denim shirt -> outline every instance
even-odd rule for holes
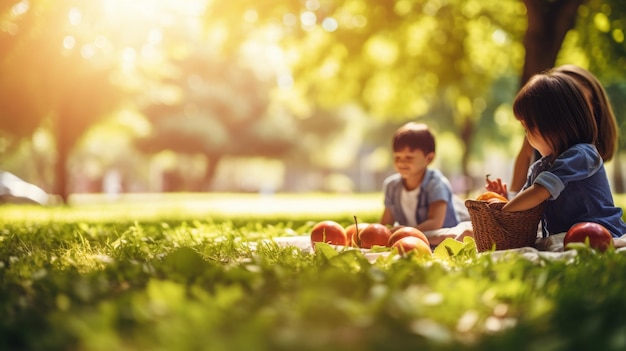
[[[456,226],[459,222],[455,212],[452,189],[449,180],[438,170],[427,169],[421,184],[416,212],[416,222],[419,224],[428,219],[428,212],[430,204],[437,201],[446,201],[447,207],[443,227],[447,228]],[[402,209],[401,202],[401,192],[404,186],[400,174],[396,173],[386,178],[383,183],[384,203],[385,207],[390,210],[396,222],[400,225],[407,225],[407,220]]]
[[[622,209],[614,205],[612,194],[602,159],[594,145],[590,144],[577,144],[568,149],[551,162],[549,158],[543,157],[537,161],[531,166],[525,188],[535,183],[544,187],[550,192],[550,197],[547,202],[542,221],[543,227],[548,232],[543,235],[565,233],[573,225],[579,222],[595,222],[601,224],[609,230],[613,237],[619,237],[626,233],[626,225],[622,219]]]

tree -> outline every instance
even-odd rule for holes
[[[626,45],[624,45],[626,20],[626,3],[619,1],[588,0],[584,1],[557,1],[551,2],[527,0],[529,24],[525,42],[527,52],[523,76],[520,83],[524,84],[531,75],[561,63],[575,63],[590,70],[605,86],[613,107],[619,126],[626,123],[626,112],[621,105],[623,86],[623,82],[626,78]],[[614,166],[613,183],[615,192],[624,193],[624,184],[619,153],[619,148],[625,143],[622,137],[616,156],[613,158]]]
[[[596,0],[587,0],[579,9],[579,14],[577,24],[572,36],[573,45],[577,45],[580,52],[574,53],[578,56],[582,56],[581,64],[587,67],[603,82],[607,85],[623,83],[626,77],[626,2],[616,0],[608,1]],[[626,116],[621,114],[617,117],[626,120]]]
[[[66,182],[65,161],[77,139],[125,97],[133,100],[137,95],[121,95],[120,84],[145,93],[153,86],[175,90],[183,97],[170,105],[148,100],[145,112],[155,124],[155,132],[183,142],[158,146],[181,150],[194,139],[197,146],[216,160],[225,152],[241,153],[253,147],[244,143],[264,140],[269,149],[265,152],[284,151],[291,142],[288,131],[335,116],[332,110],[355,102],[372,117],[391,120],[423,119],[461,138],[464,152],[462,163],[467,174],[471,147],[475,142],[478,124],[494,120],[489,114],[510,100],[503,92],[493,93],[494,82],[503,82],[522,71],[520,85],[532,74],[552,66],[560,60],[568,60],[561,46],[582,48],[574,54],[600,78],[612,84],[624,78],[624,3],[617,0],[506,0],[394,1],[372,2],[361,0],[263,0],[156,2],[144,6],[161,6],[168,15],[183,13],[177,22],[168,17],[150,17],[157,12],[134,7],[136,2],[59,0],[55,2],[7,0],[0,5],[0,55],[0,129],[18,139],[49,123],[58,142],[58,183]],[[223,137],[232,138],[238,117],[250,132],[238,141],[243,148],[216,143]],[[215,58],[221,77],[214,79],[207,73],[206,57]],[[206,4],[205,33],[200,33],[194,15]],[[253,73],[231,64],[232,60],[254,62]],[[195,80],[194,64],[200,74],[201,89],[190,89],[188,83]],[[242,93],[248,103],[240,104],[229,95]],[[275,98],[290,110],[276,113]],[[55,192],[66,193],[65,185],[57,185]],[[195,52],[198,47],[208,48],[208,53]],[[201,112],[189,115],[190,106]],[[244,113],[237,112],[238,108],[249,109]],[[214,133],[221,128],[228,132]]]
[[[0,34],[3,55],[0,68],[3,73],[0,83],[0,113],[3,117],[0,123],[1,129],[17,138],[28,137],[47,120],[56,139],[55,184],[52,191],[66,201],[69,194],[67,186],[68,178],[67,161],[72,148],[83,133],[98,120],[102,119],[106,112],[112,110],[121,97],[118,87],[112,82],[109,62],[105,60],[98,61],[97,57],[88,59],[90,54],[86,49],[97,50],[92,44],[95,37],[80,36],[80,23],[72,23],[66,18],[80,14],[78,8],[73,6],[81,2],[69,1],[58,2],[34,1],[29,3],[30,9],[23,1],[4,9],[12,30]]]
[[[282,28],[278,42],[284,49],[290,75],[295,83],[295,88],[309,100],[326,108],[356,101],[372,116],[385,119],[405,120],[419,118],[429,118],[442,129],[454,131],[463,141],[465,153],[462,159],[464,171],[468,172],[469,148],[473,141],[475,124],[479,119],[492,82],[498,77],[507,74],[522,55],[522,46],[516,46],[515,37],[522,34],[523,23],[520,19],[523,11],[518,2],[500,2],[456,1],[435,3],[426,1],[403,2],[327,1],[311,1],[304,4],[299,1],[266,1],[262,3],[240,0],[228,3],[214,2],[208,10],[207,21],[211,25],[232,28],[234,22],[244,22],[227,40],[227,49],[236,50],[234,43],[254,37],[260,27]]]
[[[224,155],[278,157],[287,154],[297,141],[295,130],[289,119],[281,119],[279,114],[269,115],[268,111],[270,107],[268,84],[258,79],[251,70],[236,64],[233,60],[220,59],[202,50],[196,50],[186,57],[172,61],[175,68],[152,89],[146,92],[145,102],[141,110],[154,127],[151,134],[137,141],[137,146],[146,153],[156,153],[166,149],[179,153],[204,155],[208,161],[202,188],[209,189],[219,163]],[[159,92],[167,89],[176,92],[170,101],[159,97]]]
[[[284,49],[289,72],[298,90],[310,100],[327,107],[340,105],[348,101],[357,101],[372,116],[387,119],[429,118],[440,127],[453,132],[461,138],[465,152],[462,158],[464,173],[469,174],[470,147],[474,142],[477,124],[482,118],[486,107],[510,102],[515,92],[511,91],[509,101],[491,101],[499,97],[490,95],[493,83],[503,77],[521,73],[519,83],[523,85],[531,75],[554,66],[565,37],[574,28],[583,0],[449,1],[445,2],[409,1],[368,2],[364,1],[296,1],[270,0],[260,3],[247,0],[234,0],[227,3],[213,1],[208,8],[206,23],[232,29],[226,41],[226,49],[237,50],[237,44],[255,36],[259,28],[270,27],[280,31],[277,41]],[[592,18],[600,11],[608,12],[618,1],[594,1],[602,6],[584,7]],[[620,43],[602,38],[604,44],[614,46]],[[233,23],[245,23],[236,28]]]
[[[564,39],[566,35],[575,25],[579,6],[586,0],[559,0],[555,1],[535,0],[523,0],[527,11],[527,27],[523,42],[526,51],[520,85],[523,86],[532,75],[548,69],[554,67],[559,52]]]

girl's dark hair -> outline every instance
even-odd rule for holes
[[[424,152],[424,155],[435,151],[435,139],[433,135],[426,124],[413,122],[409,122],[398,129],[394,135],[392,141],[394,153],[407,147],[412,150],[418,149]]]
[[[573,78],[585,88],[589,97],[593,115],[596,122],[597,130],[597,148],[604,161],[610,161],[616,152],[618,136],[618,131],[617,122],[608,97],[605,90],[597,78],[590,72],[576,65],[567,64],[554,68],[553,71],[563,73]]]
[[[549,72],[534,75],[519,92],[516,97],[513,104],[513,111],[516,118],[524,123],[528,130],[539,133],[556,153],[552,157],[557,156],[575,144],[583,143],[596,144],[597,132],[597,127],[592,113],[585,97],[583,87],[573,78],[563,73],[555,72]]]

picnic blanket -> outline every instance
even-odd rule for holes
[[[514,249],[490,251],[479,253],[479,255],[489,254],[495,259],[505,259],[512,256],[525,258],[533,262],[539,262],[544,259],[559,260],[571,260],[579,253],[575,250],[564,250],[563,245],[563,240],[565,233],[550,236],[546,238],[538,238],[534,247],[525,247]],[[291,246],[308,253],[314,253],[309,234],[308,235],[296,236],[276,237],[271,240],[281,246]],[[360,250],[370,262],[375,262],[378,257],[390,255],[390,252],[373,252],[367,249],[351,248],[352,249]],[[626,247],[616,248],[616,252],[622,252],[626,253]],[[340,250],[348,247],[337,247]],[[626,234],[621,238],[626,240]]]

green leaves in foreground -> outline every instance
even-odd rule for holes
[[[461,242],[447,240],[437,247],[432,257],[409,255],[405,257],[377,252],[372,255],[356,250],[338,251],[327,245],[318,245],[315,252],[277,245],[270,237],[305,234],[308,227],[293,229],[285,225],[251,223],[245,226],[196,221],[191,223],[72,224],[33,223],[28,225],[4,225],[0,233],[0,349],[63,350],[384,350],[426,349],[437,350],[620,350],[626,348],[626,323],[619,317],[626,313],[623,292],[626,287],[626,256],[613,250],[600,254],[588,250],[564,259],[547,258],[528,259],[522,254],[477,253],[472,238]]]
[[[433,252],[434,257],[442,259],[447,259],[460,261],[465,260],[475,259],[477,256],[477,249],[476,244],[473,238],[469,237],[464,237],[463,242],[449,238],[445,239],[442,243],[437,246]]]

